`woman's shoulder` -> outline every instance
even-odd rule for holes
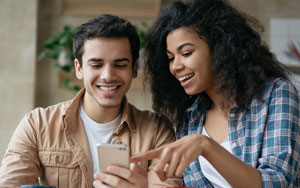
[[[280,105],[288,105],[291,107],[299,108],[300,103],[300,99],[299,94],[295,86],[288,80],[284,78],[272,78],[267,81],[264,93],[262,99],[254,98],[249,101],[250,102],[248,108],[253,110],[254,108],[256,112],[260,112],[262,110],[266,110],[267,108],[274,107]]]
[[[275,92],[276,93],[280,92],[282,96],[289,95],[291,93],[297,96],[298,95],[299,95],[298,91],[292,82],[284,78],[273,78],[269,80],[268,81],[266,85],[266,93],[270,93],[270,94]]]
[[[266,89],[264,99],[266,104],[273,105],[271,104],[278,105],[288,105],[291,107],[299,108],[300,102],[299,92],[298,91],[291,81],[288,80],[283,78],[276,78],[269,80],[269,81],[266,86]]]

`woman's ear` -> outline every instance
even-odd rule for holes
[[[82,68],[80,64],[78,59],[75,59],[74,62],[75,69],[76,73],[76,77],[80,80],[84,79],[83,78],[83,73]]]

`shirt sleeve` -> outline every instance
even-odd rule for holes
[[[157,126],[156,133],[156,137],[154,141],[153,149],[158,148],[164,145],[175,141],[175,135],[174,130],[171,123],[165,118],[161,117]],[[150,162],[150,164],[148,168],[148,178],[149,184],[148,182],[149,187],[153,188],[170,187],[174,187],[179,186],[183,183],[182,182],[181,180],[168,180],[164,182],[160,181],[160,180],[154,170],[153,167],[157,164],[158,160],[155,159]]]
[[[33,123],[29,119],[27,114],[21,121],[14,132],[2,161],[2,164],[0,170],[0,187],[19,187],[25,184],[38,184],[38,178],[41,174],[40,163],[38,158],[38,154],[36,142],[36,133],[33,127]]]
[[[279,81],[273,88],[269,99],[267,98],[266,102],[269,101],[264,137],[264,141],[262,147],[262,156],[259,160],[259,165],[257,169],[260,171],[262,179],[263,187],[299,187],[299,172],[300,142],[299,115],[299,97],[296,89],[291,84],[286,81]]]

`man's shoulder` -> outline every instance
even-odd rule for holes
[[[128,103],[128,107],[129,115],[135,119],[137,119],[137,118],[142,120],[153,121],[159,121],[157,120],[161,118],[162,117],[158,115],[153,112],[149,111],[150,110],[145,110],[137,108],[137,107],[132,104]]]
[[[165,116],[156,114],[147,110],[142,110],[138,109],[132,105],[128,105],[129,114],[129,120],[128,125],[131,130],[135,130],[136,134],[131,134],[131,144],[133,152],[133,155],[159,147],[163,145],[175,141],[175,135],[173,127],[171,123]]]
[[[164,116],[159,114],[157,114],[148,110],[145,110],[139,109],[133,105],[131,104],[128,105],[129,109],[129,115],[132,120],[134,120],[135,123],[138,128],[148,128],[155,129],[162,126],[168,128],[172,128],[171,122]]]
[[[37,107],[27,114],[27,117],[53,117],[54,114],[56,114],[55,116],[56,118],[58,114],[63,115],[65,112],[69,107],[72,101],[73,100],[69,100],[67,101],[61,102],[54,105],[52,105],[45,107]]]

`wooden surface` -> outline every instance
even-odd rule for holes
[[[114,14],[125,17],[146,17],[155,18],[158,14],[161,4],[161,0],[126,0],[128,1],[122,0],[84,0],[86,1],[78,0],[63,0],[63,14],[76,16],[96,16],[103,13]]]

